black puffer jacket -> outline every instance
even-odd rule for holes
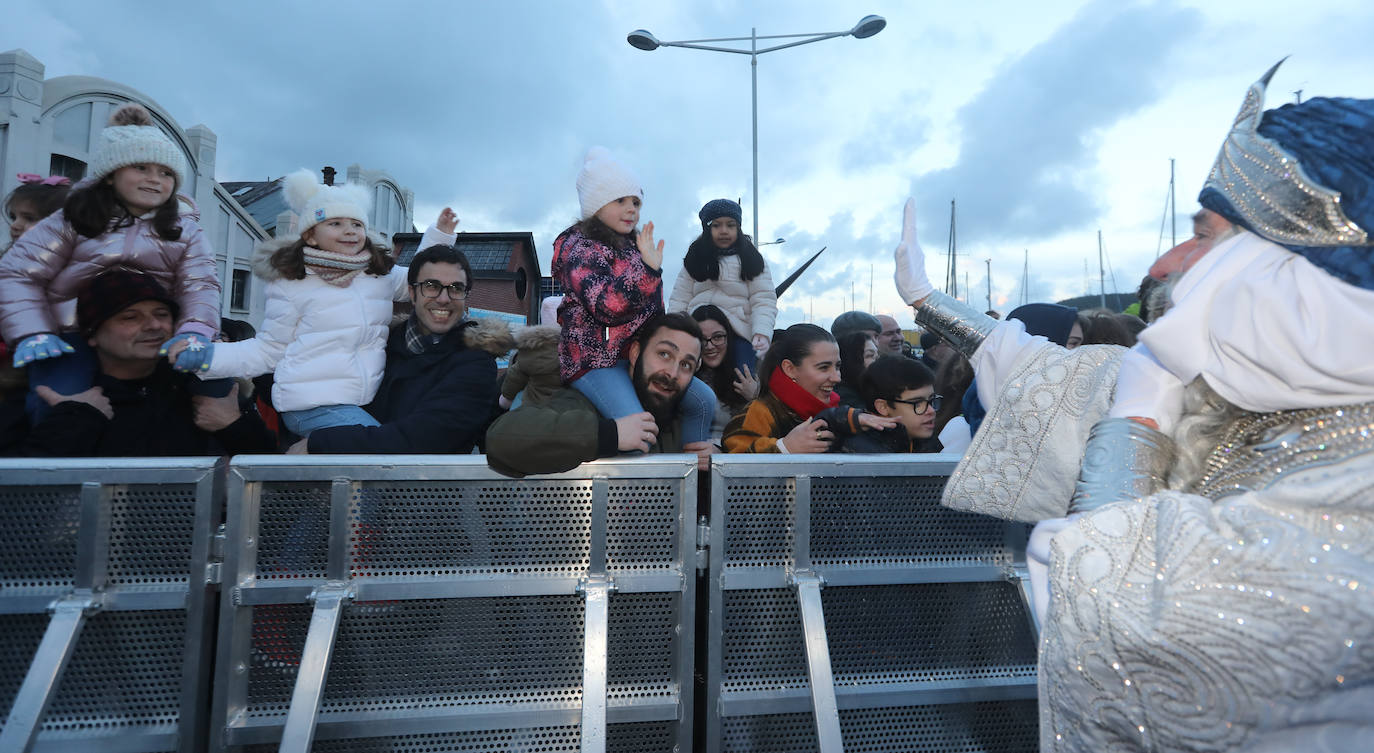
[[[494,353],[507,353],[513,344],[509,328],[500,320],[490,319],[464,323],[450,331],[436,344],[417,356],[406,348],[404,323],[394,327],[388,340],[386,367],[376,397],[366,408],[382,425],[378,427],[349,426],[320,429],[309,435],[308,449],[311,454],[468,454],[481,439],[496,410],[498,387]]]

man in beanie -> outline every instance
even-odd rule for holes
[[[882,326],[876,317],[866,312],[858,311],[848,311],[836,317],[831,326],[831,333],[837,341],[846,335],[859,331],[868,332],[876,339],[882,333]]]
[[[77,318],[80,332],[95,352],[99,369],[92,389],[66,396],[43,386],[36,391],[53,409],[33,430],[18,450],[21,455],[56,457],[189,456],[276,452],[276,440],[254,410],[241,411],[236,386],[224,397],[192,395],[188,384],[195,377],[174,371],[157,352],[171,335],[178,313],[178,304],[156,280],[145,273],[116,269],[95,278],[77,297]]]

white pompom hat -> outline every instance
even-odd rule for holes
[[[181,150],[154,122],[150,114],[142,105],[131,103],[120,107],[110,117],[109,124],[100,132],[98,145],[90,165],[89,177],[103,179],[123,167],[139,164],[155,164],[167,166],[175,173],[177,189],[186,184],[186,162]]]
[[[643,191],[639,179],[629,168],[614,158],[606,147],[594,146],[588,151],[576,181],[582,220],[589,218],[605,205],[622,197],[633,196],[643,199]]]
[[[327,186],[320,182],[312,171],[303,168],[286,176],[283,181],[283,191],[289,207],[298,215],[297,232],[302,235],[317,224],[331,218],[347,218],[361,221],[366,229],[371,201],[370,192],[363,186],[351,183],[338,186]]]

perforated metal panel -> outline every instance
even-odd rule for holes
[[[1036,749],[1035,699],[1036,649],[1031,623],[1014,571],[1023,561],[1026,526],[942,508],[938,498],[954,463],[940,456],[789,457],[728,455],[713,462],[707,717],[707,750],[818,751],[804,628],[794,575],[819,576],[829,663],[845,750],[1011,751]]]
[[[582,696],[585,604],[578,590],[594,558],[593,500],[604,499],[604,561],[616,588],[609,600],[607,683],[608,750],[690,750],[693,589],[685,556],[693,551],[694,527],[684,523],[695,500],[695,458],[659,457],[588,464],[569,474],[513,480],[492,473],[479,458],[406,458],[403,462],[363,463],[361,458],[240,459],[231,466],[227,569],[237,584],[222,610],[214,722],[216,746],[274,746],[283,733],[300,669],[313,609],[307,599],[314,588],[333,582],[350,584],[355,596],[343,609],[315,725],[315,750],[577,750]]]
[[[417,734],[346,740],[322,740],[315,743],[312,750],[323,753],[575,753],[580,750],[580,735],[577,726],[514,728],[453,733]],[[676,725],[671,722],[617,724],[609,727],[606,751],[610,753],[686,753],[677,747]],[[277,753],[276,745],[254,745],[244,749],[251,753]]]
[[[840,710],[846,753],[973,753],[979,751],[1035,751],[1038,747],[1038,711],[1034,699],[994,703],[977,703]],[[809,713],[731,717],[724,720],[721,749],[730,753],[813,753],[818,750],[814,725]]]
[[[70,650],[70,658],[55,683],[37,687],[38,697],[50,696],[34,743],[37,750],[185,750],[199,750],[203,743],[210,684],[207,562],[219,504],[216,459],[135,459],[0,461],[0,612],[0,730],[16,707],[19,688],[34,663],[56,667],[56,657]],[[38,650],[52,622],[50,605],[72,599],[91,600],[95,606],[59,646],[65,651]]]

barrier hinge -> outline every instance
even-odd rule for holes
[[[700,572],[704,572],[709,566],[710,526],[707,517],[703,515],[699,518],[696,529],[696,569]]]
[[[78,589],[71,593],[50,603],[47,610],[53,614],[64,613],[74,613],[79,612],[88,616],[100,611],[104,604],[104,595],[88,589]]]
[[[209,556],[205,572],[205,583],[217,585],[222,583],[222,568],[227,542],[226,525],[220,524],[215,535],[211,537]]]

